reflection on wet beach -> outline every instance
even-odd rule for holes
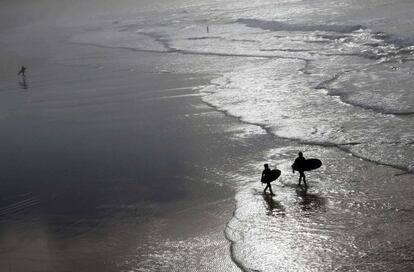
[[[20,81],[19,82],[19,86],[23,89],[28,89],[28,84],[26,78],[26,76],[22,76]]]
[[[325,207],[326,199],[317,194],[309,193],[308,191],[308,187],[298,185],[295,191],[298,198],[298,204],[301,208],[302,210],[307,212],[322,211]]]
[[[271,195],[267,194],[265,194],[264,193],[263,198],[266,204],[267,215],[272,216],[284,216],[285,214],[285,209],[283,205],[278,201],[274,199]]]

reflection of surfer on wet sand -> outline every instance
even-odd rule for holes
[[[300,188],[296,188],[296,192],[297,196],[302,200],[298,202],[302,210],[307,211],[314,211],[325,208],[324,207],[326,202],[325,198],[322,197],[317,194],[311,194],[307,192],[308,188],[306,187],[298,187]]]

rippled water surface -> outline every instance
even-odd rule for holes
[[[413,267],[413,203],[412,199],[413,143],[414,128],[413,121],[413,38],[408,30],[414,24],[404,10],[413,5],[402,1],[386,16],[390,2],[361,4],[354,1],[277,1],[210,3],[189,2],[187,6],[174,8],[174,13],[160,12],[141,20],[120,21],[110,27],[120,38],[106,43],[102,36],[108,29],[83,36],[74,37],[73,41],[139,50],[153,50],[177,55],[177,63],[164,66],[167,71],[184,69],[217,72],[221,74],[204,90],[204,101],[246,122],[258,125],[273,135],[291,140],[290,146],[263,151],[263,161],[268,161],[284,171],[281,180],[274,185],[277,195],[272,198],[262,195],[260,186],[256,182],[262,161],[251,159],[250,164],[238,166],[245,171],[231,174],[229,179],[238,185],[237,209],[225,232],[232,242],[232,254],[239,267],[247,271],[411,271]],[[310,174],[310,189],[298,187],[289,167],[298,150],[305,150],[305,156],[320,157],[324,163],[322,170]],[[187,67],[179,66],[181,55],[200,56],[200,63]],[[396,18],[400,19],[399,31],[392,32]],[[213,60],[207,63],[202,57],[207,56]],[[154,19],[164,15],[162,22]]]
[[[414,112],[414,20],[410,11],[414,10],[413,1],[330,1],[326,0],[310,1],[289,0],[281,1],[178,1],[174,4],[161,4],[155,9],[131,8],[127,13],[105,15],[87,24],[66,26],[76,30],[68,39],[69,43],[104,48],[113,48],[135,52],[149,52],[160,57],[167,55],[171,56],[168,62],[158,62],[158,70],[166,73],[187,72],[201,72],[215,75],[211,83],[200,91],[205,103],[254,127],[238,137],[242,139],[252,139],[268,134],[261,151],[234,162],[238,171],[224,170],[225,182],[235,185],[237,208],[224,233],[231,242],[231,253],[234,261],[243,271],[412,271],[414,267],[414,202],[413,198]],[[323,161],[323,168],[308,174],[309,189],[297,185],[297,177],[291,173],[290,166],[299,150],[304,151],[306,157],[317,157]],[[263,196],[258,179],[264,161],[282,170],[283,175],[274,185],[275,197]],[[155,262],[163,257],[152,256]]]

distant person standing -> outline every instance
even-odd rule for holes
[[[271,187],[271,179],[272,174],[271,170],[268,165],[269,164],[264,164],[264,169],[262,173],[261,180],[262,183],[266,183],[266,186],[263,192],[265,194],[268,188],[269,188],[270,193],[273,197],[274,195],[274,194]]]
[[[301,151],[300,153],[299,151],[298,156],[295,160],[293,165],[292,166],[293,173],[295,173],[295,169],[300,173],[299,180],[299,185],[301,185],[301,180],[303,179],[304,184],[307,188],[306,178],[304,172],[304,165],[306,160]]]
[[[25,75],[26,67],[22,65],[17,75],[21,75],[21,82],[20,80],[19,84],[23,89],[28,89],[28,84],[27,84]]]
[[[206,32],[209,33],[209,26],[206,26]]]
[[[22,75],[24,78],[25,74],[26,68],[25,66],[21,66],[20,71],[19,69],[18,75]]]

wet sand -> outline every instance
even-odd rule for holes
[[[236,57],[229,54],[183,54],[186,50],[154,53],[145,53],[133,48],[106,48],[97,44],[77,45],[66,40],[72,33],[55,34],[55,29],[39,24],[9,33],[1,40],[0,95],[0,161],[0,269],[6,271],[235,271],[243,270],[278,271],[412,271],[412,257],[412,175],[399,169],[354,157],[342,146],[303,143],[299,141],[278,138],[270,127],[246,124],[237,118],[230,117],[202,103],[195,87],[209,83],[214,76],[193,73],[210,62],[227,68],[213,68],[220,72],[244,63],[246,55]],[[304,151],[306,157],[319,157],[324,163],[323,168],[308,175],[308,190],[296,186],[297,176],[290,173],[290,165],[299,150]],[[258,179],[264,162],[283,171],[282,177],[274,184],[275,198],[263,197]],[[27,89],[22,88],[15,74],[20,64],[28,66]],[[269,112],[269,118],[282,121]]]
[[[223,181],[222,172],[233,153],[241,154],[238,142],[231,139],[233,132],[225,129],[235,126],[234,120],[227,118],[202,103],[196,89],[210,80],[210,75],[159,73],[155,67],[160,64],[155,61],[157,55],[60,43],[56,41],[64,54],[53,54],[27,60],[27,90],[18,84],[20,79],[13,73],[3,72],[1,76],[1,144],[0,241],[0,271],[142,271],[146,269],[152,271],[238,271],[230,259],[229,244],[224,235],[225,224],[230,220],[234,207],[234,189]],[[2,56],[12,66],[21,56],[9,55]]]

